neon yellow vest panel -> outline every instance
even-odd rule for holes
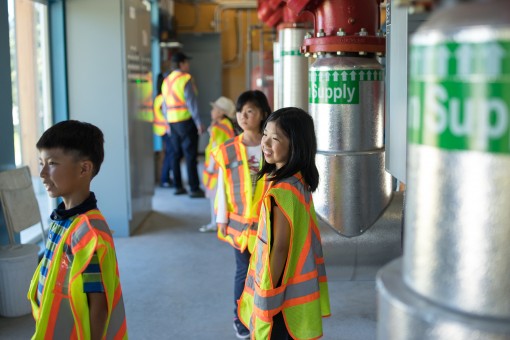
[[[162,94],[165,100],[167,111],[167,118],[170,123],[174,123],[184,121],[190,119],[191,115],[186,104],[185,97],[185,87],[188,81],[192,81],[191,74],[177,70],[175,70],[166,77],[162,85]]]
[[[167,120],[164,114],[162,109],[164,101],[163,96],[160,94],[154,98],[153,103],[153,130],[154,134],[158,136],[162,136],[169,132],[169,128]]]
[[[251,257],[244,291],[239,301],[238,312],[241,321],[250,328],[252,339],[269,339],[272,328],[272,320],[275,315],[282,312],[290,335],[295,339],[315,339],[322,336],[322,317],[330,315],[329,295],[324,261],[320,236],[311,193],[306,188],[299,173],[276,184],[271,184],[264,198],[261,210],[255,250]],[[288,256],[280,287],[273,288],[277,283],[272,280],[269,260],[271,239],[271,196],[288,219],[291,230],[291,241]]]
[[[207,189],[212,190],[217,186],[217,182],[218,167],[216,163],[214,168],[211,173],[208,170],[210,163],[211,154],[213,146],[218,146],[222,144],[235,136],[234,128],[230,120],[226,118],[224,118],[218,122],[212,125],[209,132],[210,134],[209,142],[205,150],[205,158],[203,174],[202,179],[204,185]]]
[[[110,339],[127,339],[127,332],[125,312],[116,258],[111,233],[102,215],[99,210],[95,209],[76,217],[55,248],[42,293],[40,307],[37,302],[37,290],[41,263],[37,268],[31,281],[28,296],[32,306],[32,313],[36,323],[36,328],[32,339],[53,339],[58,338],[90,340],[90,319],[88,305],[87,294],[83,292],[83,285],[82,274],[89,263],[95,251],[98,257],[108,308],[107,325],[103,338]],[[71,260],[64,252],[64,247],[71,247],[73,256]]]
[[[227,234],[224,236],[218,228],[218,238],[230,244],[243,252],[247,247],[251,253],[254,248],[257,230],[259,212],[263,196],[267,188],[267,184],[265,176],[257,181],[254,192],[252,184],[246,148],[242,142],[243,133],[214,149],[213,154],[215,161],[222,170],[224,178],[228,216]]]

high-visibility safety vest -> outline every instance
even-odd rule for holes
[[[167,116],[168,122],[173,123],[184,121],[191,118],[191,114],[186,104],[185,97],[185,86],[192,78],[190,74],[179,70],[175,70],[166,77],[162,85],[162,94],[165,100],[167,111]]]
[[[154,98],[153,105],[153,113],[154,117],[153,122],[153,131],[155,135],[162,136],[169,133],[169,126],[166,118],[163,112],[163,107],[164,99],[161,93]]]
[[[204,186],[210,190],[213,190],[217,184],[218,168],[217,163],[211,173],[208,169],[209,169],[211,154],[213,147],[213,145],[218,146],[222,144],[235,136],[234,128],[231,122],[228,118],[223,118],[218,122],[212,125],[210,129],[210,135],[209,142],[205,150],[205,158],[203,174],[202,179]]]
[[[83,280],[81,275],[86,268],[95,252],[97,253],[108,309],[106,328],[102,339],[127,339],[127,331],[124,304],[112,236],[107,224],[99,210],[94,209],[75,218],[61,238],[54,251],[53,258],[48,269],[46,281],[42,293],[40,304],[37,303],[37,290],[41,263],[38,267],[32,279],[28,294],[32,307],[32,313],[36,323],[35,333],[31,339],[90,339],[90,319],[87,296],[83,289]],[[65,249],[72,249],[66,254]],[[69,253],[73,253],[71,259]]]
[[[246,149],[242,141],[243,134],[241,134],[214,149],[213,154],[215,161],[222,170],[224,178],[226,198],[227,202],[228,220],[225,236],[218,227],[218,238],[230,244],[237,249],[244,251],[247,247],[251,253],[254,248],[257,231],[258,219],[262,198],[268,186],[265,176],[257,181],[254,191],[253,189]]]
[[[329,294],[321,241],[311,193],[304,182],[300,173],[274,184],[271,184],[263,199],[257,236],[257,243],[251,257],[245,287],[238,304],[239,319],[250,329],[252,339],[269,339],[273,324],[272,320],[275,315],[282,312],[289,334],[295,339],[315,339],[322,336],[322,317],[330,315]],[[276,287],[277,283],[272,281],[270,265],[270,246],[272,242],[271,209],[271,199],[272,197],[289,221],[291,238],[289,251],[280,286]]]

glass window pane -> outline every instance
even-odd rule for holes
[[[50,126],[52,122],[49,59],[48,24],[47,5],[42,3],[29,0],[9,0],[8,6],[9,12],[9,20],[12,79],[14,139],[15,143],[15,158],[17,166],[28,165],[31,170],[34,187],[45,226],[47,229],[47,218],[55,205],[54,200],[49,198],[38,176],[38,154],[35,145],[42,132]],[[40,235],[40,226],[35,226],[22,232],[20,236],[22,243],[31,242]]]

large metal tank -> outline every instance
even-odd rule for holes
[[[444,6],[430,17],[411,39],[410,60],[407,195],[404,249],[404,256],[381,270],[378,277],[379,305],[378,339],[510,339],[510,208],[510,116],[510,3],[506,0],[486,0],[482,1],[443,1]]]
[[[306,33],[306,28],[297,26],[299,24],[291,24],[290,27],[283,27],[279,29],[280,55],[280,62],[281,82],[279,83],[280,89],[280,94],[281,102],[279,103],[280,107],[299,107],[307,111],[308,107],[308,59],[302,56],[300,52],[300,48]]]
[[[362,234],[380,217],[392,198],[391,177],[384,169],[384,143],[383,138],[384,106],[384,70],[374,57],[346,56],[332,56],[328,54],[316,60],[310,68],[309,75],[309,111],[314,119],[316,129],[318,151],[316,159],[321,178],[318,189],[314,196],[316,210],[318,215],[341,235],[351,237]]]
[[[273,102],[273,112],[281,108],[282,108],[281,103],[281,94],[282,90],[281,88],[283,83],[281,81],[281,73],[280,50],[280,43],[276,40],[273,44],[273,89],[274,93]]]

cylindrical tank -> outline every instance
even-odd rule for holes
[[[409,92],[410,124],[409,128],[408,193],[404,266],[404,278],[407,284],[427,298],[463,312],[496,317],[510,318],[510,250],[510,174],[509,114],[510,105],[510,3],[501,1],[482,1],[460,4],[439,12],[414,35],[411,41],[411,67]]]
[[[408,335],[421,339],[510,339],[510,217],[510,127],[510,5],[507,0],[449,1],[432,15],[411,39],[410,60],[407,195],[404,248],[404,258],[382,269],[378,281],[380,302],[378,334],[380,339],[408,339]]]
[[[384,116],[384,70],[374,57],[346,56],[335,56],[327,55],[316,60],[309,70],[309,110],[315,122],[318,151],[316,159],[321,178],[318,189],[314,196],[316,210],[318,215],[341,235],[351,237],[362,234],[378,219],[391,200],[392,193],[391,184],[391,176],[385,171],[384,160],[383,128]]]
[[[273,77],[274,97],[273,99],[274,103],[273,110],[275,111],[282,108],[281,103],[281,98],[282,86],[283,82],[281,81],[281,77],[280,46],[280,42],[276,40],[273,44]]]
[[[301,55],[300,48],[306,33],[306,28],[294,27],[282,27],[279,31],[281,70],[281,81],[280,85],[281,91],[281,107],[290,107],[288,106],[299,107],[308,112],[308,59]]]

